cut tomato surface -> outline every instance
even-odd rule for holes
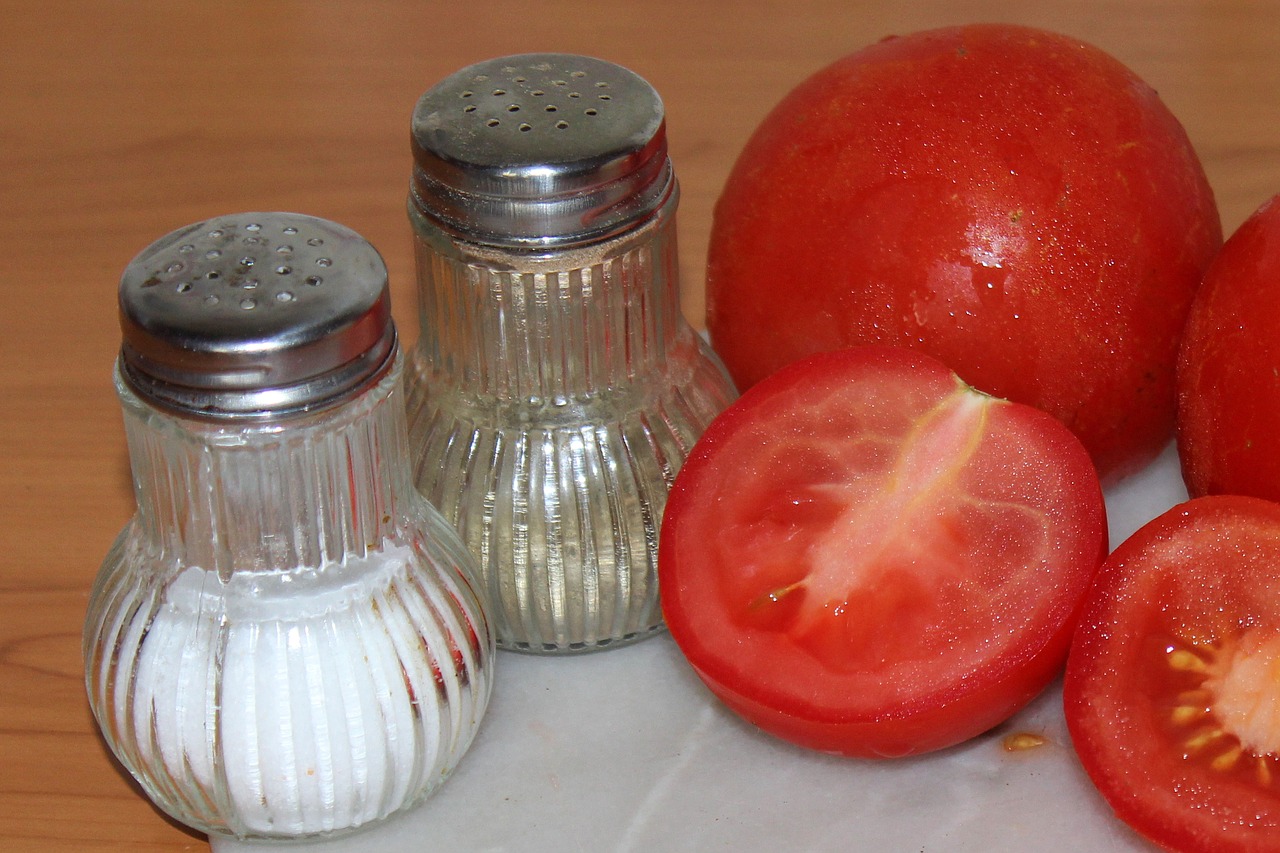
[[[1106,520],[1097,474],[1083,446],[1061,423],[1040,411],[978,393],[930,356],[902,349],[867,347],[814,356],[790,366],[753,387],[711,425],[683,466],[666,505],[659,554],[660,590],[670,632],[698,674],[727,705],[763,729],[807,747],[869,758],[908,755],[956,744],[1001,722],[1039,692],[1061,667],[1086,589],[1106,552]]]
[[[1156,843],[1179,851],[1280,851],[1280,598],[1280,505],[1252,497],[1216,496],[1187,501],[1149,523],[1118,547],[1100,570],[1073,643],[1064,683],[1064,702],[1069,730],[1083,766],[1118,816]]]

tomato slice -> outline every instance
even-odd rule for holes
[[[728,706],[767,731],[810,748],[864,757],[902,756],[950,746],[998,724],[1036,695],[1060,669],[1085,592],[1106,551],[1106,519],[1098,477],[1083,446],[1059,421],[1035,409],[989,397],[968,387],[936,359],[903,349],[866,347],[809,357],[755,385],[708,428],[679,473],[665,509],[659,552],[660,591],[669,630],[700,677]]]
[[[1177,506],[1146,525],[1118,547],[1100,570],[1073,642],[1064,683],[1064,703],[1069,731],[1083,766],[1119,817],[1156,843],[1182,851],[1280,851],[1280,601],[1280,505],[1252,497],[1202,497]]]

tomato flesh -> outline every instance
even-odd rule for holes
[[[950,746],[1000,722],[1040,691],[1061,665],[1079,605],[1106,548],[1106,524],[1098,478],[1079,440],[1049,415],[976,392],[929,356],[900,349],[869,347],[815,356],[787,368],[753,388],[710,427],[678,475],[664,514],[659,563],[664,612],[672,634],[699,675],[730,706],[764,729],[808,747],[860,756],[902,756]]]
[[[1064,701],[1069,730],[1083,766],[1118,816],[1150,839],[1171,849],[1191,851],[1280,851],[1280,597],[1280,505],[1252,497],[1222,496],[1197,498],[1172,509],[1142,528],[1113,553],[1100,571],[1074,639],[1064,683]]]

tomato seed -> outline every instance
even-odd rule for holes
[[[1007,736],[1003,741],[1003,749],[1008,752],[1021,752],[1037,748],[1043,745],[1048,741],[1043,735],[1027,732],[1019,732]]]

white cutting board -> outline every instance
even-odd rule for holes
[[[496,664],[494,697],[476,741],[452,777],[431,799],[413,812],[345,839],[272,847],[320,853],[413,853],[509,851],[523,853],[656,853],[660,851],[794,851],[942,853],[1149,851],[1153,849],[1114,818],[1075,760],[1064,725],[1058,683],[999,729],[946,752],[894,762],[867,762],[814,754],[764,735],[725,710],[697,680],[668,636],[662,635],[629,647],[575,657],[547,658],[500,652]],[[1112,548],[1148,520],[1186,498],[1172,446],[1148,469],[1107,495]],[[1043,746],[1014,754],[1002,748],[1004,736],[1024,730],[1048,738]],[[214,853],[263,849],[264,845],[218,842]]]

